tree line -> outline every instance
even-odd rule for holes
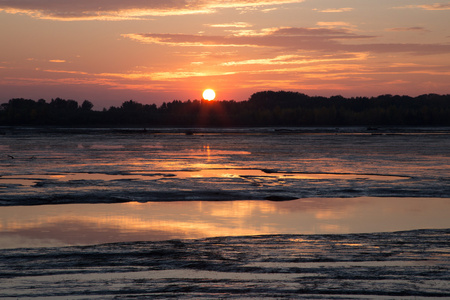
[[[255,93],[246,101],[216,101],[194,100],[165,102],[159,106],[152,104],[142,104],[132,100],[126,101],[119,107],[112,107],[98,111],[93,109],[93,104],[85,99],[81,105],[76,101],[57,98],[48,102],[43,99],[37,101],[20,98],[12,99],[0,105],[0,125],[39,125],[88,126],[146,126],[216,127],[259,126],[352,126],[356,125],[371,126],[391,125],[396,126],[450,126],[450,95],[426,94],[415,97],[394,95],[382,95],[375,97],[355,97],[347,98],[340,96],[325,97],[317,96],[309,96],[302,93],[283,91],[264,91]]]

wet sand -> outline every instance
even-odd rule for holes
[[[194,240],[173,240],[161,242],[146,242],[120,243],[78,247],[16,249],[0,250],[0,297],[5,300],[30,297],[63,299],[160,298],[214,299],[220,298],[235,299],[255,298],[338,299],[375,299],[435,298],[450,297],[450,229],[434,229],[384,233],[325,235],[273,235],[238,237],[225,237]]]

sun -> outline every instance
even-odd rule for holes
[[[214,100],[214,99],[216,95],[215,96],[215,91],[211,89],[207,89],[203,91],[203,99],[210,101]]]

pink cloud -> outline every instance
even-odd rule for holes
[[[329,9],[317,10],[320,12],[329,13],[333,13],[348,12],[353,10],[353,8],[347,7],[345,8],[335,8]]]
[[[429,32],[429,30],[428,30],[423,27],[398,27],[396,28],[389,28],[385,30],[388,31],[414,31]]]

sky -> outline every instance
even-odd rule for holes
[[[57,97],[79,101],[90,100],[96,109],[118,105],[130,99],[146,104],[201,99],[203,90],[207,88],[215,89],[217,100],[246,100],[255,92],[269,90],[297,91],[312,96],[374,96],[385,94],[416,96],[427,93],[450,94],[450,2],[412,0],[221,0],[0,0],[0,104],[12,98],[44,99],[49,100]]]

